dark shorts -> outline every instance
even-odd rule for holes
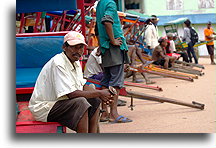
[[[214,55],[214,45],[206,45],[209,55]]]
[[[90,78],[93,79],[100,81],[101,81],[104,75],[102,71],[101,73],[99,73],[96,75],[91,76]]]
[[[122,64],[120,65],[119,65],[108,67],[104,67],[104,76],[101,81],[101,85],[106,87],[110,86],[122,88],[124,84],[124,65]]]
[[[96,98],[88,99],[87,99],[83,97],[78,97],[80,98],[76,98],[64,100],[60,100],[55,103],[48,115],[47,120],[49,122],[57,122],[75,131],[77,131],[77,126],[80,120],[83,116],[86,111],[88,110],[88,115],[90,120],[100,105],[101,101],[101,100]]]
[[[157,61],[152,62],[154,63],[152,64],[164,66],[165,60],[166,59],[161,59]],[[168,67],[172,67],[171,63],[169,61]]]

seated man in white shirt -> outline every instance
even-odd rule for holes
[[[103,71],[101,66],[102,62],[101,55],[97,55],[98,49],[98,47],[96,47],[91,53],[89,56],[89,57],[85,66],[84,75],[85,78],[90,78],[95,79],[99,81],[101,81],[101,80],[103,76]]]
[[[181,56],[183,59],[183,61],[188,62],[189,62],[187,53],[183,51],[177,51],[176,49],[174,40],[176,40],[177,36],[173,33],[168,33],[167,36],[168,42],[168,46],[166,48],[166,53],[176,53],[180,55],[180,57],[178,56],[173,56],[176,57],[178,60]]]
[[[83,35],[74,31],[72,31],[64,36],[63,52],[56,55],[52,58],[45,64],[38,77],[35,86],[34,90],[29,103],[29,108],[32,113],[34,117],[37,121],[48,122],[58,122],[63,125],[79,133],[94,133],[98,132],[99,107],[101,102],[101,100],[108,103],[112,101],[113,98],[108,89],[100,90],[96,90],[86,85],[85,86],[86,81],[83,77],[82,71],[79,59],[82,55],[84,51],[84,46],[86,45],[85,40]]]

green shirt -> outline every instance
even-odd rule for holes
[[[106,32],[105,27],[101,22],[103,17],[106,16],[110,16],[113,20],[113,24],[112,26],[113,30],[114,38],[118,38],[119,36],[121,38],[123,43],[120,47],[121,50],[128,50],[128,48],[126,44],[126,40],[123,34],[122,28],[121,27],[121,23],[117,12],[117,8],[116,4],[114,0],[100,0],[97,6],[96,11],[96,19],[98,28],[100,43],[100,49],[103,55],[105,53],[106,49],[109,49],[110,45],[110,40]]]

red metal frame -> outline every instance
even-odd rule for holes
[[[34,87],[30,87],[26,88],[16,88],[16,94],[29,94],[33,93]]]
[[[23,33],[22,32],[24,26],[25,20],[24,15],[26,14],[22,13],[21,14],[20,26],[19,33]]]
[[[33,33],[28,33],[16,34],[16,37],[27,37],[42,36],[62,36],[66,35],[69,31],[62,31],[60,32],[47,32]]]

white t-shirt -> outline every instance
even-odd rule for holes
[[[86,64],[84,72],[84,77],[88,78],[94,75],[96,75],[101,72],[102,72],[101,66],[100,65],[102,62],[101,56],[97,56],[96,54],[98,47],[94,49],[91,53]]]
[[[154,48],[159,45],[158,40],[159,36],[158,38],[158,30],[157,26],[152,25],[154,24],[149,24],[146,29],[145,32],[145,41],[147,46],[150,46],[151,49]]]
[[[87,81],[83,78],[82,69],[79,61],[74,62],[73,65],[71,63],[64,53],[63,52],[59,54],[58,54],[52,58],[45,65],[42,69],[37,79],[34,90],[29,103],[29,108],[32,113],[37,121],[41,121],[45,122],[47,121],[47,117],[49,112],[55,103],[59,100],[68,99],[66,95],[74,91],[79,90],[83,90],[83,87],[86,82]]]
[[[170,40],[170,44],[169,49],[171,52],[172,54],[175,50],[176,52],[175,43],[173,40]]]

